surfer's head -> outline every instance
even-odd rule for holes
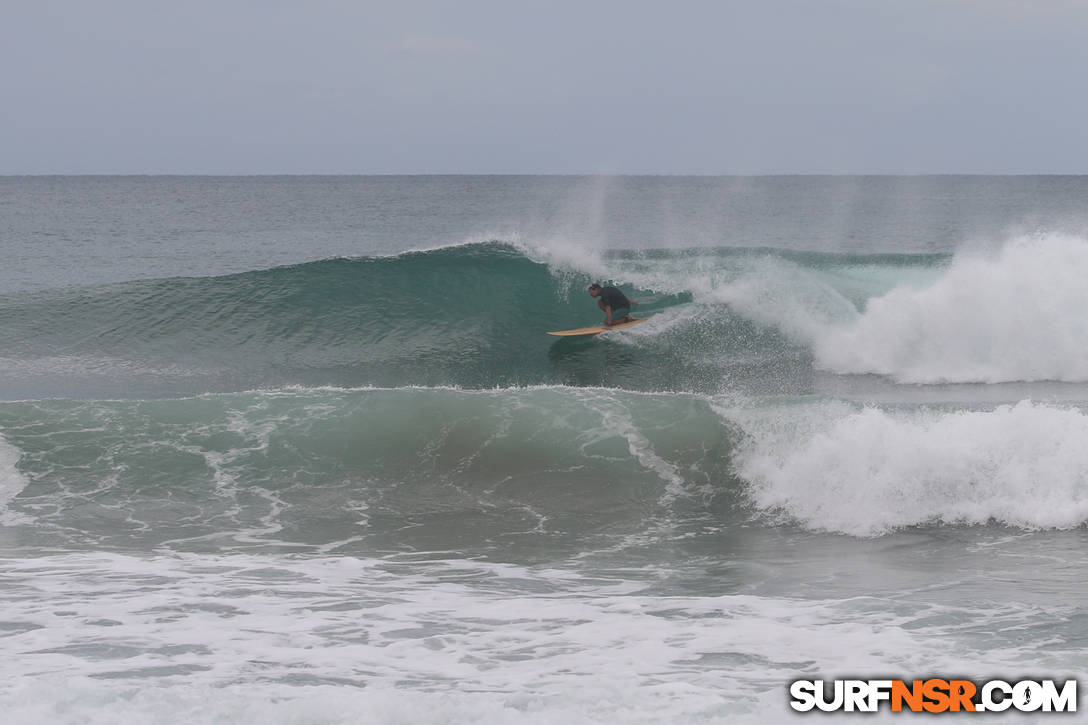
[[[601,285],[597,283],[593,283],[588,287],[588,291],[591,296],[596,297],[600,295],[601,289]]]

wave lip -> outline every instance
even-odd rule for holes
[[[989,411],[942,412],[923,409],[906,414],[872,408],[851,410],[841,403],[820,405],[786,422],[774,415],[760,417],[731,414],[751,437],[741,446],[733,468],[748,484],[748,495],[758,508],[815,529],[864,536],[882,535],[898,528],[936,523],[969,525],[996,522],[1026,529],[1071,529],[1088,521],[1088,415],[1076,408],[1059,408],[1026,400]]]
[[[835,373],[878,373],[905,383],[991,383],[1021,381],[1088,382],[1088,317],[1082,313],[1088,306],[1088,239],[1056,234],[1013,239],[992,256],[966,254],[956,257],[945,275],[927,287],[904,286],[869,301],[864,311],[849,325],[829,328],[813,342],[817,365]]]

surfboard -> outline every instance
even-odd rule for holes
[[[608,327],[601,325],[561,331],[550,331],[546,333],[555,336],[566,337],[594,335],[607,331],[621,329],[633,326],[645,321],[648,318],[634,318],[632,321],[618,324]]]

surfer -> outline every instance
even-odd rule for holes
[[[633,320],[629,313],[632,303],[621,291],[612,286],[604,287],[597,283],[593,283],[589,286],[588,290],[591,297],[598,298],[598,307],[605,312],[604,326],[608,327],[625,322],[629,322]]]

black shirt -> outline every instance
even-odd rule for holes
[[[611,307],[612,311],[623,308],[630,308],[631,303],[625,295],[621,291],[614,287],[609,286],[601,288],[600,297],[606,307]]]

